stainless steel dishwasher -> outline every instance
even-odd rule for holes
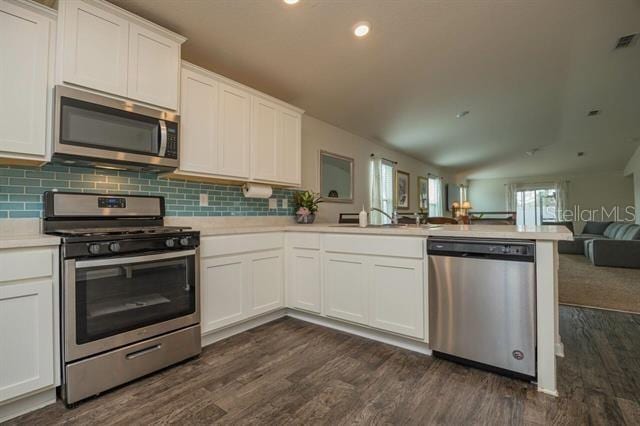
[[[429,344],[435,355],[474,366],[529,380],[536,379],[536,328],[535,243],[526,241],[459,238],[433,238],[428,238],[429,290]]]

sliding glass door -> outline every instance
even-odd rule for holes
[[[544,222],[558,221],[557,194],[555,189],[546,188],[548,189],[540,189],[520,190],[516,191],[517,225],[532,225],[530,226],[540,225]]]

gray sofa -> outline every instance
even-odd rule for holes
[[[557,248],[560,253],[575,254],[584,254],[595,266],[603,266],[633,268],[640,268],[640,225],[624,222],[587,222],[581,235],[574,235],[574,241],[560,241]]]

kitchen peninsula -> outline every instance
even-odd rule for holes
[[[427,237],[444,237],[487,239],[500,239],[535,242],[537,369],[537,386],[541,392],[557,395],[555,355],[563,356],[563,347],[558,330],[557,241],[573,239],[567,228],[556,226],[523,227],[500,225],[408,225],[359,227],[355,225],[316,224],[310,225],[295,225],[284,222],[262,225],[223,219],[219,222],[208,220],[171,218],[168,223],[192,226],[202,232],[201,244],[203,304],[202,322],[204,343],[210,343],[261,323],[259,316],[267,312],[295,317],[425,353],[430,353],[429,338]],[[278,288],[272,287],[272,296],[255,291],[277,281],[280,261],[285,267],[283,300],[278,300]],[[235,274],[248,282],[237,282],[236,292],[224,292],[219,288],[221,279]],[[241,323],[235,332],[231,326]],[[287,311],[277,311],[284,306]],[[242,300],[246,293],[249,300]]]

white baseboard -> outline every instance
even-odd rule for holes
[[[46,406],[56,402],[56,388],[51,388],[1,405],[0,406],[0,423],[4,422],[19,416]]]
[[[287,315],[293,318],[330,328],[384,343],[427,355],[431,355],[432,353],[427,343],[379,331],[365,327],[329,318],[319,316],[309,313],[292,309],[287,309]]]
[[[559,342],[555,344],[555,353],[557,357],[564,357],[565,355],[564,348],[564,344],[561,342]]]
[[[431,355],[431,351],[426,343],[360,326],[292,309],[281,309],[276,311],[212,332],[202,336],[202,346],[204,347],[237,334],[244,332],[277,319],[287,316],[300,320],[351,334],[399,347],[405,349],[424,354]]]
[[[210,345],[216,342],[251,329],[283,317],[286,316],[286,309],[283,308],[273,312],[265,314],[231,326],[202,335],[202,347]]]

